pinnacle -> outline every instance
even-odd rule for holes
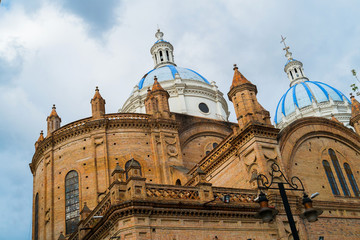
[[[82,213],[86,212],[87,213],[92,211],[88,208],[88,207],[86,202],[84,202],[84,206],[81,212]]]
[[[157,82],[157,78],[155,75],[154,79],[154,83],[152,88],[152,92],[155,91],[165,91],[158,81]]]
[[[43,131],[44,130],[41,130],[40,135],[37,141],[38,142],[40,142],[44,140]]]
[[[352,108],[352,118],[356,116],[360,115],[360,103],[356,100],[354,96],[351,96]]]
[[[53,104],[52,110],[49,116],[50,117],[54,116],[57,117],[58,117],[58,113],[57,115],[55,104]]]
[[[335,114],[331,114],[331,120],[336,122],[342,124],[334,115]]]
[[[250,83],[251,85],[251,82],[246,79],[238,70],[238,68],[236,64],[234,64],[234,69],[233,67],[234,73],[233,81],[231,87],[232,88],[246,83]]]
[[[103,99],[99,92],[99,90],[98,86],[96,86],[95,93],[93,99]]]

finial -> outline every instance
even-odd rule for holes
[[[234,66],[233,70],[234,70],[238,69],[237,64],[232,65]]]
[[[56,109],[55,105],[54,103],[52,109]]]
[[[99,91],[99,89],[97,85],[95,91]]]
[[[40,135],[43,135],[43,130],[41,130]]]
[[[289,52],[289,49],[290,47],[286,45],[286,41],[285,43],[286,37],[283,37],[281,34],[281,39],[282,39],[280,43],[283,43],[284,45],[283,51],[284,49],[286,52],[285,56],[290,60],[292,60],[292,54],[293,53]]]
[[[157,76],[154,76],[154,81],[157,81]]]
[[[148,86],[147,92],[151,92],[150,86],[149,88]]]
[[[155,37],[159,40],[163,40],[163,34],[164,36],[163,31],[162,33],[158,27],[156,34],[155,33]]]

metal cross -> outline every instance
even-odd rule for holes
[[[281,34],[281,39],[283,40],[279,43],[283,43],[284,45],[283,51],[284,49],[287,53],[289,51],[287,50],[291,47],[286,46],[286,45],[285,41],[286,37],[283,37]]]

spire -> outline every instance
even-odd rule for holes
[[[56,111],[56,108],[54,103],[52,109],[52,110],[50,114],[47,118],[47,135],[51,134],[51,133],[59,128],[60,128],[61,119],[58,115]]]
[[[284,70],[287,74],[288,77],[290,81],[290,87],[291,87],[296,84],[302,82],[310,80],[305,76],[302,62],[301,62],[297,60],[292,57],[292,53],[288,50],[291,48],[285,44],[286,37],[281,36],[281,40],[282,39],[280,43],[284,43],[284,47],[283,50],[286,51],[285,56],[288,59],[285,65]]]
[[[158,68],[167,65],[172,65],[177,66],[174,62],[173,48],[172,44],[167,41],[163,40],[164,33],[159,30],[161,29],[157,29],[157,31],[155,34],[155,36],[157,40],[151,48],[150,51],[152,55],[154,62],[155,68]]]
[[[43,130],[41,130],[40,135],[38,139],[35,143],[35,149],[37,149],[37,148],[40,143],[40,142],[44,141]]]
[[[234,64],[234,69],[233,67],[234,72],[233,81],[231,87],[231,88],[244,84],[248,83],[251,84],[253,84],[245,78],[238,70],[238,68],[236,64]]]
[[[90,104],[91,102],[92,112],[92,117],[96,119],[101,118],[105,115],[105,106],[106,102],[105,101],[102,97],[97,86],[96,87],[94,97],[92,98]]]
[[[153,92],[156,91],[165,91],[162,86],[161,86],[157,80],[157,78],[158,77],[154,76],[154,81],[153,86],[151,91]]]
[[[41,130],[40,135],[37,141],[38,142],[40,142],[44,140],[43,131],[44,130]]]
[[[54,103],[52,109],[52,110],[49,116],[50,117],[58,117],[58,115],[56,111],[56,107]]]
[[[103,99],[99,92],[98,86],[96,86],[95,93],[93,99]]]

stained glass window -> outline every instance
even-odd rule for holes
[[[360,196],[359,188],[358,187],[355,179],[350,167],[348,163],[344,163],[344,168],[347,175],[352,188],[354,192],[354,195],[358,197]]]
[[[350,192],[346,183],[345,180],[344,176],[340,167],[340,165],[336,155],[334,151],[335,150],[329,149],[329,151],[328,151],[330,156],[338,178],[342,189],[345,196],[350,196]]]
[[[340,195],[339,188],[338,190],[337,184],[336,182],[330,166],[329,162],[325,160],[323,160],[323,166],[328,179],[330,185],[333,193],[335,195]]]
[[[78,222],[79,222],[79,192],[78,173],[75,171],[70,171],[67,175],[65,179],[65,203],[66,225],[66,233],[68,234],[72,233],[76,230]]]
[[[35,201],[35,214],[34,218],[35,216],[34,223],[34,240],[38,240],[39,239],[38,236],[38,226],[39,218],[38,220],[39,216],[39,199],[38,194],[36,194]]]

